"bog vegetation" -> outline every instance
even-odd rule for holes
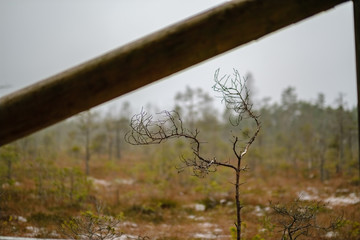
[[[334,105],[326,106],[324,95],[320,94],[312,101],[298,101],[295,89],[290,87],[282,92],[280,103],[273,103],[268,99],[257,100],[251,93],[251,85],[249,85],[249,100],[261,122],[261,129],[242,162],[242,172],[238,183],[230,167],[213,172],[220,160],[225,164],[237,161],[233,136],[238,136],[238,143],[245,147],[257,126],[249,119],[245,119],[237,126],[233,126],[238,119],[231,108],[215,109],[213,103],[221,99],[214,98],[200,89],[187,88],[176,95],[174,108],[185,129],[196,130],[196,139],[201,146],[201,155],[195,156],[195,162],[201,157],[206,165],[195,165],[207,167],[207,173],[184,167],[194,155],[194,147],[184,138],[177,138],[157,144],[148,144],[142,147],[127,144],[124,139],[126,133],[131,130],[129,125],[134,110],[129,103],[108,112],[89,111],[35,134],[0,148],[0,235],[59,238],[89,236],[88,226],[98,226],[91,229],[94,239],[172,239],[236,239],[239,232],[235,206],[241,206],[241,238],[247,239],[360,239],[360,202],[358,169],[357,110],[347,107],[345,97],[341,93]],[[148,105],[143,111],[155,114],[160,112],[156,106]],[[234,184],[239,186],[240,203],[236,202]],[[205,174],[205,178],[200,178],[195,175]]]

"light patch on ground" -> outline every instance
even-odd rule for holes
[[[306,201],[320,200],[319,197],[319,193],[317,189],[313,187],[307,187],[306,192],[305,190],[303,191],[298,192],[297,194],[299,198],[300,199]]]
[[[209,233],[204,233],[206,234],[202,233],[196,233],[192,236],[195,238],[206,239],[216,239],[217,237],[216,235]]]
[[[12,219],[16,220],[16,221],[24,223],[28,221],[27,220],[25,217],[21,216],[12,216]]]
[[[199,223],[198,225],[199,227],[204,229],[213,228],[215,225],[216,227],[216,225],[206,222],[204,223]]]
[[[232,237],[229,235],[220,235],[216,233],[215,234],[211,233],[195,233],[193,236],[193,238],[200,239],[229,239]]]
[[[117,179],[114,181],[118,184],[125,185],[132,185],[136,182],[135,181],[134,179]]]
[[[254,214],[255,215],[259,217],[263,216],[264,214],[264,213],[260,206],[256,205],[258,206],[255,206],[255,208],[253,212]]]
[[[119,224],[122,225],[120,226],[131,228],[138,228],[138,224],[137,224],[133,222],[125,221]]]
[[[198,217],[193,215],[189,215],[188,218],[196,221],[205,221],[206,220],[205,217],[201,216]]]
[[[203,229],[203,232],[199,232],[194,234],[193,236],[194,238],[207,239],[228,239],[231,237],[228,235],[219,235],[224,232],[223,231],[217,224],[213,224],[208,222],[203,222],[205,223],[198,223],[197,225],[199,230]]]
[[[345,194],[350,192],[350,190],[345,188],[346,189],[337,189],[336,192],[338,194]]]
[[[128,240],[135,239],[139,239],[139,237],[134,235],[121,235],[123,236],[113,239],[116,240]]]
[[[12,187],[13,186],[14,186],[18,187],[22,185],[21,183],[16,181],[17,182],[15,182],[12,184],[7,183],[3,183],[1,186],[1,188],[6,189],[8,189]]]
[[[297,194],[299,199],[304,201],[308,201],[317,200],[319,199],[319,197],[310,193],[306,191],[301,191]]]
[[[351,193],[347,196],[343,196],[337,197],[333,196],[325,199],[323,200],[333,206],[339,206],[350,205],[360,203],[360,197],[356,196],[356,194],[355,193]]]
[[[111,182],[101,179],[97,179],[92,177],[88,177],[88,180],[92,181],[96,189],[96,187],[102,187],[107,188],[111,187],[112,183],[111,185]]]
[[[257,217],[261,217],[265,215],[265,213],[270,211],[272,209],[269,207],[262,208],[261,206],[257,205],[256,205],[254,209],[253,214],[257,216]]]
[[[331,206],[340,206],[351,205],[355,204],[360,203],[360,197],[356,195],[356,193],[345,194],[349,192],[349,190],[347,189],[340,189],[335,192],[343,194],[342,196],[338,196],[320,197],[316,188],[307,188],[307,190],[301,191],[297,193],[298,197],[302,200],[307,201],[319,200],[329,204]]]
[[[206,206],[202,204],[196,203],[197,204],[192,204],[186,205],[183,207],[193,209],[197,211],[204,211],[206,210]]]
[[[327,238],[333,238],[337,236],[338,235],[334,232],[330,231],[326,233],[325,236]]]
[[[39,228],[31,226],[27,226],[26,229],[28,232],[29,233],[25,234],[25,236],[30,237],[34,237],[39,235],[40,234],[45,232],[45,229],[43,228]]]

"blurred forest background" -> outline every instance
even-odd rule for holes
[[[234,220],[234,206],[232,178],[228,170],[221,169],[203,179],[192,176],[191,171],[178,173],[176,166],[180,165],[180,157],[192,153],[188,143],[181,139],[169,141],[164,144],[140,147],[127,144],[123,137],[129,129],[129,123],[134,111],[130,103],[125,103],[121,107],[103,111],[88,111],[37,133],[0,148],[0,235],[49,237],[58,238],[63,237],[59,228],[61,222],[89,210],[95,211],[100,202],[103,214],[114,216],[121,213],[123,217],[121,228],[126,234],[161,239],[198,239],[217,238],[230,239]],[[270,99],[254,100],[254,107],[261,117],[262,130],[244,160],[249,170],[242,175],[241,197],[244,204],[244,239],[278,239],[275,221],[270,220],[269,201],[286,203],[300,197],[306,200],[320,200],[329,205],[322,212],[325,220],[331,216],[343,216],[342,228],[334,234],[324,233],[327,239],[360,239],[360,210],[358,148],[357,109],[347,107],[345,95],[340,93],[334,105],[325,106],[325,96],[320,93],[314,101],[299,100],[295,88],[289,87],[283,90],[280,103],[272,103]],[[187,88],[174,95],[174,110],[179,112],[187,129],[200,131],[199,138],[203,142],[205,155],[227,160],[233,156],[231,139],[234,128],[229,122],[230,111],[214,108],[214,101],[221,101],[200,89]],[[161,112],[156,106],[148,105],[143,108],[150,113]],[[252,126],[241,125],[242,131]]]

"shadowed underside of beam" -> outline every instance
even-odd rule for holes
[[[213,9],[183,21],[98,57],[94,59],[14,93],[0,99],[0,146],[58,122],[78,113],[122,95],[210,58],[284,27],[318,13],[329,9],[348,0],[261,0],[243,1],[239,0],[229,2]]]
[[[360,150],[360,108],[359,104],[360,96],[360,29],[360,0],[355,0],[353,1],[354,7],[354,21],[355,41],[355,46],[356,66],[357,87],[357,94],[358,104],[357,108],[358,114],[358,146]],[[359,167],[358,170],[359,170],[358,175],[360,180],[360,153],[358,156]]]

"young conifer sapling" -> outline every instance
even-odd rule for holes
[[[200,133],[198,129],[190,130],[184,127],[183,122],[179,114],[174,111],[164,111],[158,114],[159,118],[154,120],[153,116],[143,111],[133,116],[130,122],[130,126],[131,130],[126,134],[125,138],[128,143],[135,145],[140,145],[159,144],[167,140],[178,138],[183,138],[189,141],[191,146],[192,154],[192,158],[182,158],[183,165],[178,170],[190,167],[193,171],[194,175],[200,177],[204,177],[211,172],[216,171],[218,167],[223,167],[232,169],[235,174],[235,183],[236,223],[235,221],[237,239],[240,240],[241,234],[241,223],[242,221],[241,210],[243,206],[240,201],[240,180],[241,172],[247,170],[247,167],[242,165],[242,160],[248,152],[251,145],[252,145],[259,133],[261,128],[259,117],[253,110],[253,105],[250,98],[250,92],[246,83],[246,79],[242,78],[236,69],[232,75],[225,75],[219,79],[219,69],[215,73],[213,90],[221,95],[222,101],[225,105],[234,115],[229,121],[234,126],[240,129],[241,125],[244,121],[251,121],[253,126],[252,131],[246,130],[237,135],[233,133],[231,145],[235,160],[222,160],[215,157],[208,158],[203,155],[201,150],[202,142],[200,142],[198,137]]]

